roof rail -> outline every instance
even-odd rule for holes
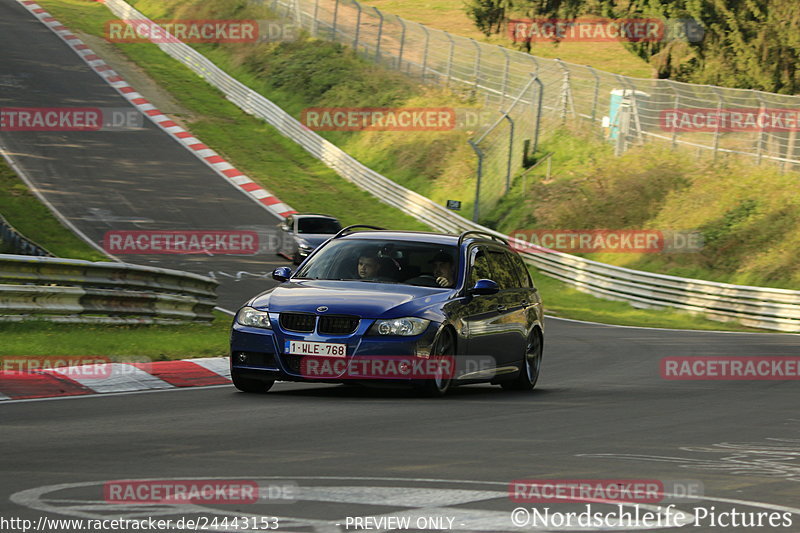
[[[356,228],[363,228],[377,230],[384,230],[387,228],[378,227],[369,225],[357,224],[355,225],[351,225],[344,228],[339,231],[333,238],[337,238],[344,235],[352,232]]]
[[[486,237],[501,243],[507,245],[509,244],[507,240],[496,235],[485,231],[473,230],[468,230],[460,234],[458,241],[458,246],[460,246],[469,235],[478,235]]]

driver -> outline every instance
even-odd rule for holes
[[[360,279],[374,279],[378,277],[378,273],[380,268],[380,264],[377,255],[375,254],[365,252],[361,254],[358,260],[357,272]]]

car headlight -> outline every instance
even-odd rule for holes
[[[369,334],[387,336],[385,335],[408,336],[413,336],[418,335],[425,331],[431,321],[414,317],[407,317],[401,318],[381,320],[376,321],[369,330]]]
[[[240,325],[272,330],[268,312],[260,311],[250,307],[244,307],[237,313],[236,322]]]
[[[304,241],[298,241],[298,247],[303,250],[310,250],[313,248],[308,242]]]

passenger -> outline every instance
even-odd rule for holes
[[[430,262],[433,267],[433,275],[437,284],[441,287],[453,287],[455,284],[455,273],[454,262],[452,256],[444,252],[439,252]]]

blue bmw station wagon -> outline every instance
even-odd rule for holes
[[[423,232],[395,231],[360,225],[344,228],[307,257],[294,274],[287,266],[276,269],[272,277],[282,284],[251,299],[236,313],[231,332],[231,372],[234,385],[244,392],[266,392],[276,380],[287,381],[339,383],[361,376],[367,384],[381,380],[408,384],[434,396],[443,396],[453,385],[486,382],[517,390],[532,390],[539,378],[543,349],[543,312],[541,299],[520,256],[503,239],[488,233],[469,231],[458,236]],[[384,374],[353,372],[353,363],[367,359],[379,362]],[[452,368],[442,364],[430,373],[408,371],[418,363],[453,362]],[[325,368],[325,373],[309,373],[310,361]]]

